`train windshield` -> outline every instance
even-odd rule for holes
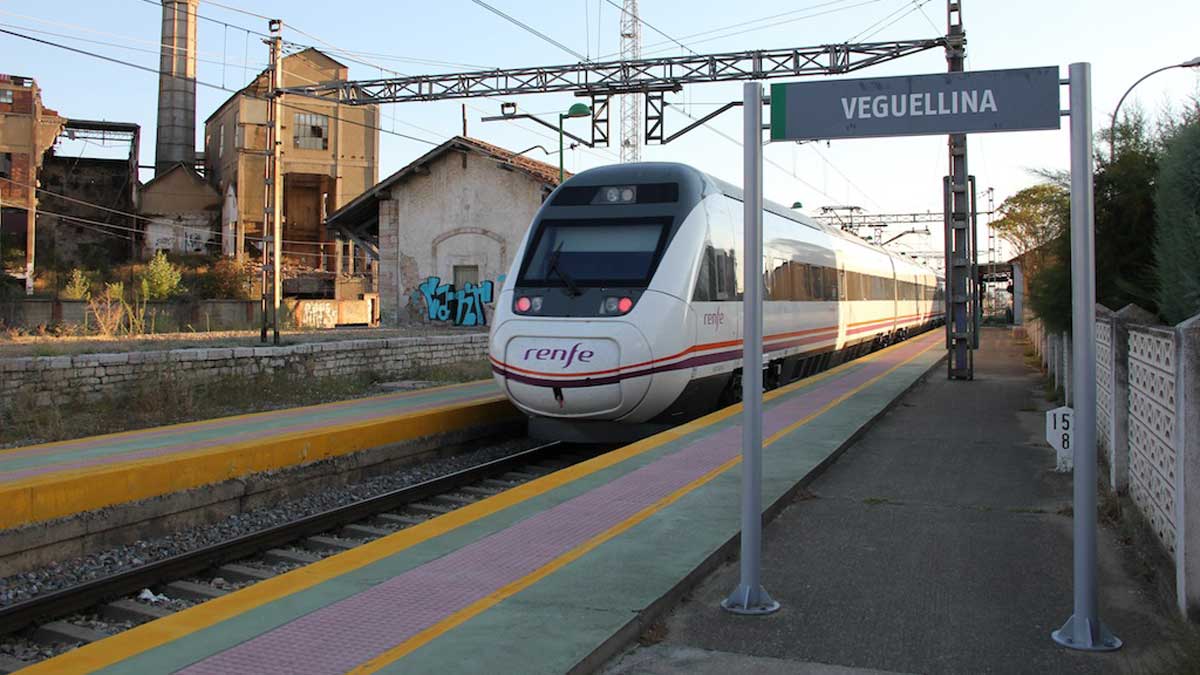
[[[666,222],[658,219],[622,219],[606,221],[579,221],[547,220],[543,221],[521,275],[520,283],[534,285],[643,285],[648,283],[661,252],[666,232]]]

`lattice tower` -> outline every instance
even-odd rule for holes
[[[622,163],[640,161],[641,131],[641,94],[623,94],[621,98],[621,137],[620,156]],[[620,24],[621,50],[621,60],[626,61],[641,59],[641,32],[638,11],[637,0],[624,0]]]

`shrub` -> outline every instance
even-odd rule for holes
[[[1161,161],[1155,200],[1157,227],[1154,250],[1159,312],[1168,323],[1176,324],[1200,312],[1200,230],[1200,120],[1179,127],[1166,143],[1164,155]]]
[[[91,281],[82,270],[75,268],[71,272],[69,281],[60,292],[60,298],[67,300],[89,300],[91,295],[90,289]]]
[[[125,315],[124,290],[122,282],[114,282],[106,285],[103,293],[96,297],[89,300],[89,309],[96,320],[98,334],[107,336],[114,335],[121,328]]]
[[[199,292],[202,297],[208,299],[228,299],[245,300],[254,299],[252,293],[252,287],[255,276],[249,264],[245,262],[230,258],[221,258],[213,264],[206,274],[199,278],[201,285]]]
[[[182,272],[168,260],[164,251],[157,251],[148,264],[140,279],[142,295],[145,300],[165,300],[181,294],[186,290],[181,283],[182,277]]]

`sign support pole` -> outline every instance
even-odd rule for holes
[[[1074,63],[1069,66],[1071,158],[1071,232],[1073,388],[1075,401],[1075,433],[1073,491],[1074,589],[1074,613],[1060,629],[1051,634],[1056,642],[1068,648],[1092,651],[1109,651],[1119,649],[1123,643],[1100,621],[1098,609],[1097,564],[1097,505],[1095,308],[1095,274],[1090,63]]]
[[[762,349],[763,345],[762,300],[763,203],[762,88],[758,82],[744,83],[744,194],[744,265],[742,384],[743,388],[741,522],[740,551],[740,584],[721,604],[724,609],[735,614],[760,615],[776,612],[781,606],[769,596],[761,584],[762,510],[761,488],[762,457]]]

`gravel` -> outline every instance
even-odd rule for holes
[[[0,606],[8,605],[40,594],[57,590],[273,526],[287,523],[312,514],[444,475],[536,445],[533,440],[522,438],[492,445],[461,454],[437,459],[345,486],[308,495],[271,506],[233,515],[214,523],[183,530],[158,538],[143,540],[78,557],[0,579]],[[9,651],[17,643],[6,641],[0,644],[0,652],[25,658]],[[290,566],[264,564],[262,568],[283,571]],[[332,553],[317,553],[323,557]]]

